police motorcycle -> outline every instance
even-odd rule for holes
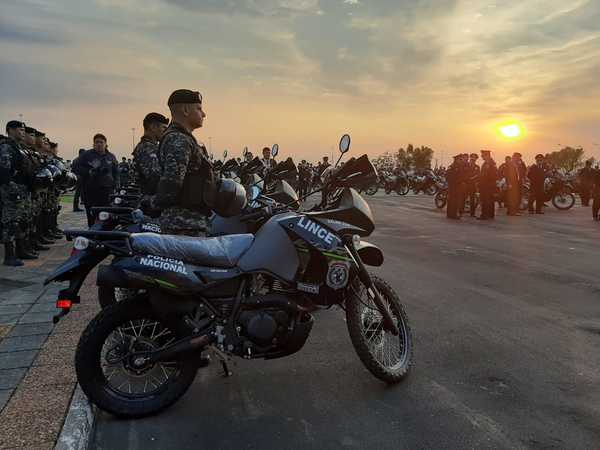
[[[202,354],[210,351],[220,360],[226,376],[230,376],[228,361],[234,357],[249,359],[273,359],[288,356],[301,350],[307,340],[315,321],[313,313],[336,305],[344,309],[349,336],[360,360],[375,377],[389,384],[398,383],[408,374],[412,362],[413,340],[406,313],[395,291],[382,279],[369,273],[366,267],[383,265],[383,253],[379,248],[362,240],[374,231],[374,219],[368,204],[348,183],[377,173],[366,155],[348,162],[328,178],[327,186],[331,191],[342,188],[335,200],[320,211],[301,213],[284,208],[266,208],[246,215],[243,220],[265,222],[256,234],[242,234],[200,239],[191,237],[71,229],[67,234],[74,242],[74,254],[46,279],[44,283],[68,281],[70,285],[58,293],[57,307],[61,310],[55,320],[66,314],[79,299],[79,290],[90,271],[108,256],[114,256],[111,265],[99,270],[98,283],[125,283],[132,287],[146,290],[144,294],[104,309],[88,324],[79,341],[75,361],[78,382],[90,400],[100,408],[117,416],[133,418],[156,414],[176,402],[188,389],[195,377]],[[347,153],[351,138],[345,134],[340,143],[340,150]],[[244,195],[227,204],[236,203],[241,211],[246,199]]]
[[[405,170],[401,169],[397,175],[390,172],[384,174],[384,189],[385,193],[389,195],[393,191],[399,195],[403,196],[408,194],[410,185],[408,177]]]

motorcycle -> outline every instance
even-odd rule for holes
[[[409,182],[406,173],[402,172],[398,175],[388,174],[384,174],[384,178],[385,182],[384,189],[386,194],[390,194],[393,190],[399,195],[403,196],[408,194],[409,190]]]
[[[46,284],[55,281],[69,281],[69,287],[58,292],[56,322],[79,301],[79,290],[90,271],[108,256],[113,256],[112,264],[98,271],[98,284],[126,283],[132,288],[143,289],[144,293],[104,309],[91,321],[82,334],[76,352],[75,363],[78,382],[90,400],[101,409],[120,417],[136,418],[158,413],[176,402],[188,389],[197,374],[201,353],[211,351],[220,361],[226,376],[232,375],[227,364],[230,358],[267,359],[281,358],[297,352],[305,345],[314,323],[313,312],[339,305],[345,312],[349,335],[360,360],[375,377],[387,383],[399,383],[408,373],[412,362],[413,340],[406,313],[396,293],[382,278],[370,274],[366,267],[383,265],[383,253],[379,248],[362,240],[375,229],[373,216],[367,203],[349,184],[361,177],[377,174],[366,155],[348,163],[332,174],[327,183],[328,190],[342,189],[332,204],[320,211],[303,213],[284,208],[266,208],[244,216],[242,220],[264,222],[256,234],[242,234],[203,239],[142,233],[134,234],[116,231],[74,230],[65,232],[74,242],[74,254],[45,280]],[[350,137],[346,134],[339,143],[342,154],[349,150]]]

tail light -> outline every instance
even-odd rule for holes
[[[56,307],[59,309],[70,309],[72,306],[72,300],[68,299],[58,299],[56,302]]]

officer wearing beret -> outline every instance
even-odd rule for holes
[[[161,168],[158,157],[158,152],[159,142],[165,131],[169,123],[169,119],[163,115],[155,112],[146,115],[143,122],[144,133],[133,152],[133,165],[136,179],[144,196],[150,196],[155,194],[157,186],[161,176]]]
[[[172,118],[171,123],[163,135],[158,150],[159,160],[162,170],[156,194],[151,201],[151,205],[162,210],[160,221],[163,231],[169,234],[180,234],[194,236],[206,236],[207,218],[211,211],[216,185],[215,178],[206,148],[198,144],[191,132],[201,127],[206,116],[202,107],[202,98],[199,92],[182,89],[173,92],[168,100]]]
[[[447,202],[447,218],[457,220],[461,218],[459,216],[460,202],[462,198],[461,187],[464,171],[464,164],[462,160],[462,153],[453,157],[454,160],[452,164],[448,167],[446,175],[448,185]]]
[[[28,179],[32,176],[31,172],[32,168],[21,145],[24,139],[25,131],[25,123],[18,121],[11,121],[6,124],[6,131],[8,136],[0,141],[0,201],[2,206],[1,215],[1,224],[2,232],[0,237],[5,246],[5,254],[4,265],[11,266],[21,266],[25,264],[19,259],[36,259],[35,255],[26,251],[24,242],[29,233],[31,205],[31,197],[27,185]]]

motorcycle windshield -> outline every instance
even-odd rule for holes
[[[363,232],[358,232],[354,228],[352,232],[363,236],[367,236],[371,234],[375,228],[373,216],[370,208],[368,204],[357,191],[352,188],[345,188],[342,194],[332,209],[321,211],[307,213],[307,215],[318,220],[323,219],[333,220],[349,224],[359,229]],[[337,230],[340,235],[344,235],[343,227]]]
[[[358,158],[351,158],[344,166],[339,169],[335,175],[337,185],[349,187],[354,186],[360,186],[372,184],[377,181],[378,177],[377,171],[366,154]]]
[[[288,158],[287,160],[277,165],[275,169],[271,173],[271,177],[281,177],[286,178],[297,175],[297,169],[295,164],[292,159],[293,158]]]

